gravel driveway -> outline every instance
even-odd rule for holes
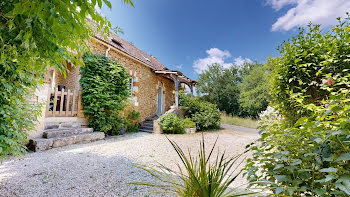
[[[157,161],[173,169],[177,169],[176,164],[179,162],[178,157],[164,135],[151,134],[145,133],[134,133],[85,144],[80,144],[57,148],[43,152],[29,153],[19,158],[12,158],[4,160],[0,167],[0,196],[114,196],[147,196],[152,189],[138,186],[128,185],[129,182],[146,181],[153,180],[148,174],[134,167],[133,163],[153,164]],[[221,130],[219,131],[205,132],[204,137],[209,149],[218,137],[218,142],[217,147],[220,152],[226,150],[227,154],[232,155],[243,152],[246,145],[251,142],[257,139],[260,135],[253,133],[249,133],[227,130]],[[200,132],[195,134],[175,135],[166,135],[171,139],[178,143],[182,148],[190,147],[193,153],[197,152],[202,136]],[[244,179],[240,177],[235,184],[236,185],[245,183]]]

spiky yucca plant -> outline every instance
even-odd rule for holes
[[[237,178],[241,171],[235,172],[238,168],[233,166],[236,164],[241,156],[241,154],[233,157],[227,158],[225,156],[225,152],[220,155],[218,153],[213,163],[209,161],[212,156],[217,140],[215,142],[208,156],[206,155],[204,137],[200,143],[200,150],[197,157],[192,156],[189,149],[187,157],[183,151],[175,142],[168,139],[178,155],[184,167],[182,167],[178,164],[179,171],[175,171],[159,163],[159,166],[153,167],[141,164],[135,164],[136,167],[146,171],[152,176],[157,179],[160,183],[144,182],[129,183],[131,184],[149,186],[160,189],[152,192],[156,193],[168,193],[183,197],[226,197],[243,196],[253,194],[253,192],[239,192],[233,188],[230,187],[232,182]]]

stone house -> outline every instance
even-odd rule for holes
[[[188,85],[192,92],[196,82],[188,78],[178,71],[170,70],[166,67],[154,57],[145,53],[130,43],[112,33],[106,38],[98,34],[89,39],[88,43],[92,53],[101,54],[118,62],[127,68],[132,79],[130,83],[132,91],[132,95],[129,100],[130,108],[140,113],[140,122],[149,120],[156,115],[162,114],[173,106],[173,108],[178,108],[178,88],[181,83]],[[55,128],[61,128],[65,125],[78,125],[83,128],[88,126],[88,122],[83,113],[83,108],[80,95],[81,89],[79,82],[80,78],[79,66],[68,65],[69,71],[65,78],[61,73],[54,69],[48,68],[48,76],[44,85],[36,91],[33,102],[45,103],[42,109],[42,115],[39,119],[38,127],[33,131],[28,134],[33,138],[39,139],[52,134],[45,133],[45,130]],[[58,136],[67,136],[61,132]]]

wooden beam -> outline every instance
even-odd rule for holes
[[[175,107],[178,108],[179,106],[179,81],[176,75],[175,80]]]
[[[193,100],[193,85],[191,83],[190,87],[191,93],[191,97]]]

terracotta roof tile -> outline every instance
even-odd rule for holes
[[[142,62],[149,66],[151,68],[155,70],[163,70],[168,69],[160,62],[154,57],[147,54],[136,47],[132,44],[116,35],[114,33],[110,33],[110,35],[106,37],[109,40],[105,40],[103,36],[99,33],[96,33],[94,37],[102,41],[106,42],[116,48],[124,52]]]

